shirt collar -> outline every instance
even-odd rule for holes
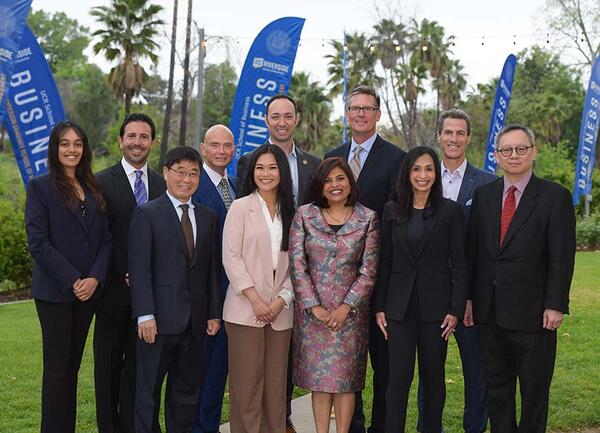
[[[178,209],[181,204],[188,204],[189,208],[193,209],[195,206],[193,205],[191,197],[186,202],[182,202],[176,198],[167,190],[166,193],[168,197],[172,203],[175,208]]]
[[[503,177],[504,187],[503,194],[506,194],[510,186],[514,185],[518,192],[522,194],[524,190],[528,184],[533,174],[531,170],[519,180],[513,184],[506,176]]]
[[[295,142],[292,141],[292,148],[290,153],[288,154],[290,155],[285,155],[289,158],[291,156],[293,156],[295,159],[297,156]],[[277,146],[276,144],[272,143],[272,142],[269,137],[268,143]]]
[[[134,167],[129,163],[128,163],[124,157],[121,160],[121,162],[122,166],[127,176],[129,176],[134,173],[138,169]],[[145,163],[144,166],[139,169],[143,172],[143,174],[147,176],[147,172],[148,168],[147,163]]]
[[[362,143],[360,145],[365,152],[369,153],[377,137],[377,133],[374,133],[374,134]],[[352,138],[351,142],[350,155],[353,155],[355,149],[359,144]]]
[[[466,157],[461,164],[453,171],[450,170],[446,168],[443,161],[441,162],[441,166],[442,176],[446,173],[451,176],[457,174],[460,179],[464,178],[465,170],[466,172],[467,162]]]
[[[218,186],[223,178],[228,179],[227,170],[225,170],[225,175],[222,177],[219,173],[214,170],[204,162],[203,164],[203,168],[215,186]]]

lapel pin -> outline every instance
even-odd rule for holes
[[[308,163],[309,162],[305,159],[302,160],[303,165],[307,165]]]

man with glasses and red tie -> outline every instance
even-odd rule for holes
[[[165,190],[165,182],[161,175],[148,167],[147,159],[155,140],[155,125],[150,117],[142,113],[131,113],[124,119],[120,128],[118,140],[123,156],[120,162],[96,174],[106,203],[112,242],[111,258],[107,278],[107,283],[97,305],[94,333],[94,369],[97,427],[99,433],[111,433],[115,432],[134,433],[133,414],[135,379],[136,324],[131,319],[131,297],[128,281],[128,270],[127,249],[131,216],[136,207],[160,196]]]
[[[475,323],[480,324],[480,330],[491,432],[543,433],[546,429],[549,400],[549,390],[553,373],[557,346],[557,330],[568,312],[569,292],[573,273],[575,250],[575,216],[570,192],[558,184],[537,177],[532,173],[537,151],[533,134],[527,126],[512,124],[504,127],[497,135],[495,152],[497,160],[504,173],[503,177],[477,189],[474,193],[469,223],[467,249],[471,296]],[[521,416],[517,425],[515,405],[516,383],[518,378],[521,398]]]
[[[359,193],[358,202],[375,211],[380,219],[386,202],[391,199],[402,160],[407,153],[381,137],[376,131],[376,126],[381,117],[380,98],[373,87],[365,85],[359,85],[350,92],[346,102],[346,115],[351,131],[351,143],[340,146],[327,153],[325,157],[342,157],[347,159],[357,182]],[[385,396],[389,372],[387,344],[372,315],[370,322],[369,352],[373,371],[373,399],[371,425],[368,429],[369,433],[383,433],[385,424]],[[355,411],[349,433],[365,433],[365,420],[363,408],[362,393],[356,392]]]
[[[201,157],[195,149],[187,146],[180,146],[168,151],[163,172],[168,190],[160,197],[136,208],[133,213],[129,238],[129,269],[132,299],[132,315],[137,321],[138,338],[137,345],[135,416],[135,433],[149,433],[159,431],[157,418],[160,411],[161,390],[165,375],[167,379],[165,399],[165,422],[167,432],[191,432],[195,416],[202,379],[202,359],[204,334],[214,335],[219,331],[222,308],[222,300],[219,278],[221,268],[218,219],[215,212],[193,200],[192,196],[198,187],[201,168]]]

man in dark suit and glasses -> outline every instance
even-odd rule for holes
[[[466,160],[466,151],[471,139],[471,122],[469,116],[462,109],[452,109],[442,112],[439,118],[437,128],[437,139],[442,154],[441,169],[441,175],[444,197],[460,203],[467,224],[472,201],[472,196],[475,189],[496,179],[494,175],[473,166]],[[487,413],[480,342],[479,341],[479,327],[474,325],[472,317],[472,302],[468,299],[464,319],[459,322],[454,334],[460,352],[464,382],[464,397],[463,428],[466,433],[484,433],[487,427]],[[418,402],[419,406],[419,417],[417,430],[422,432],[422,386],[419,380]]]
[[[214,125],[206,131],[203,143],[200,144],[200,150],[204,161],[200,178],[200,184],[193,197],[199,203],[208,207],[217,213],[219,226],[219,241],[221,242],[224,223],[227,212],[232,202],[236,198],[235,179],[227,174],[227,168],[231,161],[235,148],[233,135],[229,128],[223,125]],[[219,429],[224,395],[228,372],[227,336],[225,327],[221,327],[216,335],[207,337],[204,342],[203,382],[192,433],[217,433]],[[222,266],[220,266],[220,281],[221,295],[224,300],[229,282]],[[220,257],[218,263],[223,263]]]
[[[574,267],[575,245],[575,216],[570,192],[558,184],[536,177],[532,171],[537,152],[533,135],[529,128],[518,124],[511,124],[503,128],[497,135],[495,155],[504,173],[503,177],[476,190],[473,198],[468,231],[468,255],[471,298],[473,302],[474,321],[480,325],[485,380],[488,398],[488,409],[492,433],[545,433],[548,413],[549,393],[556,355],[557,332],[568,309],[570,286]],[[516,419],[515,398],[517,378],[519,382],[521,401],[521,416],[518,425]]]
[[[201,159],[197,151],[190,147],[181,146],[168,151],[163,172],[167,187],[166,193],[134,210],[130,230],[129,265],[132,299],[132,316],[137,320],[138,332],[136,374],[135,423],[136,433],[157,432],[160,397],[163,381],[167,377],[165,401],[165,424],[168,433],[190,432],[194,420],[202,379],[202,354],[204,334],[215,335],[219,330],[222,305],[219,283],[220,262],[217,213],[191,199],[199,183]]]
[[[282,149],[287,156],[292,178],[292,185],[295,205],[300,206],[310,202],[309,191],[313,177],[320,162],[319,158],[297,147],[293,140],[294,132],[300,120],[295,101],[287,95],[283,94],[274,95],[267,103],[265,121],[269,131],[269,143],[276,145]],[[248,166],[252,151],[239,158],[237,169],[237,188],[238,198],[246,195],[244,188],[248,174]],[[292,345],[290,343],[290,357],[288,363],[287,394],[287,417],[286,421],[287,433],[294,433],[295,429],[291,417],[291,403],[293,391],[291,364],[291,349]]]
[[[359,191],[359,202],[376,212],[380,220],[385,204],[392,196],[402,160],[407,155],[404,151],[381,137],[376,131],[376,126],[381,116],[380,98],[373,87],[362,85],[351,90],[346,102],[346,116],[350,126],[352,139],[351,143],[334,149],[326,154],[326,158],[334,156],[346,158],[356,178]],[[387,344],[372,315],[370,325],[369,353],[373,370],[373,400],[371,425],[368,430],[371,433],[384,432],[386,407],[385,397],[389,371]],[[365,429],[365,419],[363,410],[362,393],[356,392],[355,411],[349,433],[363,433]]]
[[[123,156],[119,162],[97,174],[106,204],[112,240],[112,251],[106,286],[97,308],[94,335],[94,370],[97,426],[99,433],[133,432],[133,411],[135,384],[135,354],[136,328],[131,317],[131,297],[127,277],[128,272],[127,247],[131,216],[135,207],[159,196],[165,191],[165,183],[161,175],[148,167],[147,162],[148,156],[155,141],[155,125],[150,117],[142,113],[130,113],[121,124],[118,140]]]

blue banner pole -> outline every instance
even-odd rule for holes
[[[233,176],[235,174],[239,157],[265,143],[269,137],[269,133],[265,123],[266,109],[266,104],[271,97],[280,93],[288,93],[294,64],[301,33],[305,20],[297,17],[284,17],[276,20],[267,25],[258,35],[254,41],[248,53],[238,82],[231,115],[230,126],[236,146],[236,151],[228,170]]]
[[[30,8],[32,0],[0,0],[0,124],[2,123],[5,107],[4,101],[8,90],[8,80],[11,75],[18,52],[24,28]]]
[[[346,145],[347,143],[347,119],[345,113],[346,113],[347,91],[347,54],[346,39],[346,35],[344,31],[343,38],[343,102],[344,106],[343,123],[343,144]]]
[[[494,103],[492,110],[486,145],[486,151],[483,169],[491,173],[495,173],[496,167],[496,160],[494,155],[496,135],[506,123],[510,101],[517,59],[513,54],[510,54],[505,61],[496,91]]]
[[[592,176],[595,159],[595,148],[598,135],[600,118],[600,56],[594,60],[588,87],[585,98],[581,122],[573,194],[573,205],[579,204],[581,196],[584,196],[586,201],[586,218],[589,213],[589,203],[591,200]]]
[[[24,29],[19,50],[9,82],[9,90],[5,102],[7,115],[5,121],[23,181],[26,186],[30,178],[44,174],[48,169],[48,145],[50,133],[55,124],[65,119],[62,101],[49,66],[42,50],[27,25]]]

